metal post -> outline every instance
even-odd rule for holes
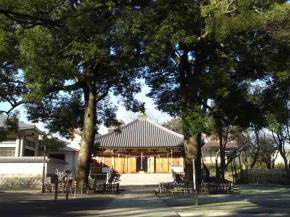
[[[42,193],[45,193],[45,186],[46,172],[45,164],[46,162],[45,163],[46,159],[46,146],[44,143],[43,158],[43,164],[42,179]]]
[[[69,192],[69,181],[67,177],[66,179],[66,200],[68,200]]]
[[[195,163],[195,159],[192,160],[193,175],[193,187],[196,192],[196,178]]]
[[[194,157],[192,161],[193,175],[193,187],[196,195],[195,200],[195,205],[198,206],[198,191],[196,183],[196,173],[195,164],[195,160]]]

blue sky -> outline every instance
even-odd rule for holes
[[[145,112],[149,119],[153,121],[158,123],[162,123],[171,119],[171,117],[167,114],[156,109],[156,106],[151,98],[147,97],[146,95],[150,90],[150,88],[142,82],[142,89],[140,93],[136,94],[135,98],[142,102],[145,102]],[[135,119],[138,115],[138,113],[134,113],[126,110],[118,101],[121,100],[117,97],[113,97],[112,99],[112,103],[117,106],[118,110],[117,111],[117,118],[118,120],[122,120],[126,123],[127,123]],[[16,108],[20,113],[20,120],[22,121],[29,122],[26,117],[26,113],[24,107],[20,106]],[[0,103],[0,110],[7,110],[10,106],[6,103]],[[46,131],[43,123],[38,123],[36,124],[41,130]],[[106,128],[102,126],[100,128],[100,133],[103,134],[107,132]]]

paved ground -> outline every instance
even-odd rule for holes
[[[160,217],[165,216],[290,216],[290,188],[279,186],[240,186],[234,194],[224,195],[215,195],[199,196],[199,206],[195,206],[195,197],[191,195],[164,195],[159,198],[153,194],[153,186],[129,186],[118,195],[110,195],[104,194],[88,195],[81,198],[72,199],[65,201],[63,195],[58,202],[53,200],[53,195],[49,194],[42,194],[35,192],[10,192],[0,193],[0,216],[3,217],[24,217],[28,216],[35,217],[42,217],[61,216],[66,217],[93,216],[110,217],[135,216],[139,217],[144,216]]]
[[[168,206],[181,216],[290,216],[290,188],[282,186],[240,186],[234,194],[224,195],[216,195],[198,196],[199,206],[195,206],[195,196],[186,195],[188,196],[180,195],[169,195],[160,197]]]
[[[106,217],[112,217],[110,216],[119,217],[131,216],[138,217],[177,217],[178,215],[153,193],[154,186],[131,186],[126,188],[126,190],[109,204],[103,211],[99,212],[99,216]]]
[[[53,194],[43,194],[36,192],[2,192],[0,195],[0,217],[50,217],[54,216],[65,217],[93,216],[96,216],[98,212],[110,203],[114,197],[113,195],[86,195],[82,198],[71,199],[67,201],[64,200],[64,196],[60,196],[58,201],[53,201]]]

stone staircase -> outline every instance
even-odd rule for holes
[[[139,173],[141,174],[120,174],[120,179],[119,177],[120,185],[120,186],[124,186],[137,185],[141,186],[150,185],[157,185],[161,182],[173,182],[172,174],[171,173],[153,174],[145,174]]]

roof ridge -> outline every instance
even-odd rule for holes
[[[118,129],[121,129],[119,130],[126,128],[139,120],[138,118],[124,125],[119,127]],[[98,137],[97,136],[98,139],[103,138],[107,136],[111,135],[115,133],[115,130],[111,131],[113,132],[109,132]]]
[[[181,138],[184,138],[184,135],[177,133],[169,129],[146,118],[147,119],[143,119],[137,118],[136,119],[132,121],[127,124],[124,125],[119,128],[121,130],[128,127],[129,126],[138,121],[146,121],[167,132],[175,136],[177,136]],[[107,136],[111,135],[115,133],[115,129],[114,131],[108,133],[100,136],[96,138],[99,138],[97,139],[103,138]]]
[[[177,133],[163,126],[148,119],[146,119],[144,120],[156,126],[157,127],[158,127],[163,130],[166,131],[171,134],[177,136],[181,138],[184,138],[184,135]]]

